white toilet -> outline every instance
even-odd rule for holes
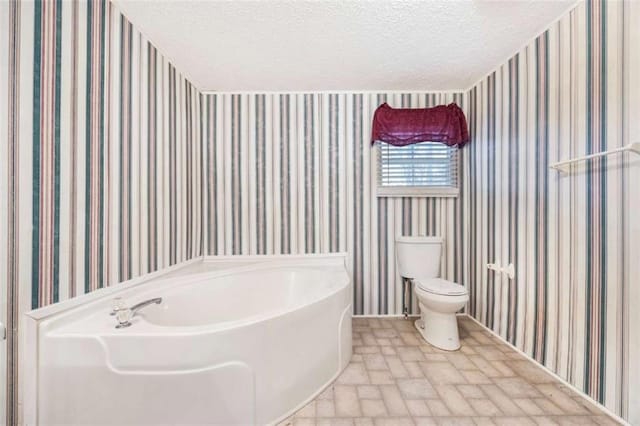
[[[468,291],[464,286],[439,278],[440,272],[440,262],[443,243],[443,239],[438,237],[412,236],[398,236],[396,240],[396,253],[398,270],[401,276],[411,280],[414,285],[414,293],[418,299],[421,316],[415,323],[416,327],[426,341],[436,347],[446,350],[457,350],[460,346],[456,314],[469,300]]]

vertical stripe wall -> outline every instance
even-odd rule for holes
[[[595,161],[564,175],[547,169],[551,162],[636,142],[640,133],[640,6],[633,1],[585,1],[466,93],[351,93],[201,94],[106,0],[0,1],[0,199],[7,200],[7,209],[0,209],[0,318],[8,327],[7,354],[0,367],[8,372],[8,384],[0,393],[0,413],[6,405],[7,424],[16,423],[19,313],[53,303],[200,255],[347,252],[354,285],[355,314],[400,314],[402,292],[395,266],[394,238],[398,235],[442,235],[447,242],[442,262],[443,277],[465,284],[470,292],[469,312],[527,354],[632,423],[640,423],[640,334],[632,327],[640,321],[637,254],[640,247],[640,197],[632,184],[640,180],[640,160],[627,154]],[[461,151],[461,195],[457,198],[376,198],[375,193],[375,151],[369,146],[370,124],[374,109],[383,101],[399,107],[421,107],[458,101],[467,114],[473,141]],[[487,271],[486,262],[515,263],[517,275],[514,281]]]
[[[0,320],[8,326],[7,353],[2,368],[8,372],[7,387],[0,394],[7,424],[17,424],[18,330],[19,313],[63,300],[201,255],[202,251],[202,182],[199,92],[107,0],[42,1],[0,1],[0,197],[6,204],[0,213]]]
[[[637,315],[631,312],[640,301],[638,294],[637,252],[629,251],[637,245],[639,199],[633,196],[640,166],[634,154],[613,155],[576,166],[567,175],[548,168],[554,162],[639,142],[640,134],[629,130],[638,116],[638,63],[629,52],[639,49],[639,7],[632,1],[584,1],[469,91],[472,141],[468,152],[469,168],[464,185],[468,185],[464,216],[469,223],[468,281],[471,294],[470,314],[582,391],[634,424],[640,422],[639,400],[640,378],[632,365],[639,357]],[[487,271],[485,264],[494,261],[503,265],[514,262],[517,273],[514,281]]]
[[[395,266],[395,237],[399,235],[441,235],[447,240],[441,268],[445,277],[457,281],[463,271],[461,232],[456,226],[462,215],[461,198],[376,198],[375,150],[370,143],[372,113],[384,101],[395,107],[425,107],[455,102],[466,109],[466,95],[461,93],[277,93],[273,94],[203,94],[202,102],[205,174],[206,179],[205,216],[205,253],[211,255],[347,252],[354,285],[354,314],[401,314],[402,288]],[[412,312],[417,312],[414,300]]]

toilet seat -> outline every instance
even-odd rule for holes
[[[437,294],[438,295],[453,296],[466,295],[469,291],[463,286],[453,282],[438,278],[417,278],[413,280],[419,289],[429,293]]]

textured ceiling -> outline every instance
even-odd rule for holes
[[[577,0],[411,0],[326,0],[203,1],[199,0],[114,0],[122,11],[201,91],[309,91],[332,90],[453,90],[466,89],[496,67],[551,24],[574,4]]]

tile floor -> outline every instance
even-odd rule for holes
[[[459,322],[462,347],[458,352],[448,352],[437,349],[424,342],[413,326],[413,320],[353,318],[353,359],[337,380],[314,400],[280,425],[398,425],[613,425],[618,423],[537,366],[526,359],[467,317],[460,317]]]

